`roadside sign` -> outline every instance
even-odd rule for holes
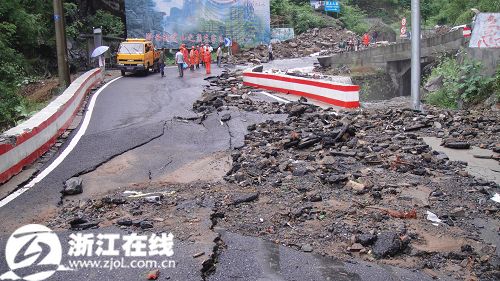
[[[407,36],[407,28],[406,26],[407,22],[406,18],[402,18],[401,22],[400,37],[401,38],[406,38]]]
[[[335,12],[340,13],[340,5],[338,1],[325,1],[325,11],[328,12]]]
[[[232,42],[230,38],[224,38],[224,43],[226,47],[228,47],[232,45]]]
[[[472,31],[470,27],[466,26],[463,29],[463,36],[466,38],[470,38],[472,33]]]

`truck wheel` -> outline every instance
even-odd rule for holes
[[[149,67],[150,69],[149,65],[150,64],[148,64],[144,71],[144,76],[148,76],[149,72]]]
[[[121,70],[121,75],[124,76],[125,76],[125,71],[123,70]]]

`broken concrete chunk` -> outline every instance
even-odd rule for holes
[[[353,190],[359,192],[363,192],[367,189],[365,185],[365,184],[360,183],[350,180],[346,183],[345,187]]]
[[[96,227],[99,225],[99,222],[84,222],[86,223],[82,223],[71,225],[71,229],[78,230],[84,230]]]
[[[236,198],[232,201],[231,205],[238,205],[238,204],[250,202],[255,200],[258,199],[259,195],[258,191],[253,193],[243,194],[241,194]]]
[[[152,228],[154,227],[153,223],[149,221],[144,220],[140,222],[139,225],[142,229],[147,229]]]
[[[355,243],[349,247],[348,250],[352,252],[359,252],[364,249],[363,245],[362,245],[359,243]]]
[[[455,149],[469,149],[470,147],[470,143],[464,142],[445,142],[444,145],[445,147]]]
[[[377,236],[373,234],[362,234],[358,236],[356,241],[359,243],[364,246],[368,246],[373,244],[377,239]]]
[[[299,116],[303,114],[307,109],[308,107],[304,105],[293,105],[289,111],[289,116]]]
[[[389,256],[393,256],[401,252],[403,248],[403,244],[398,234],[394,232],[383,232],[377,236],[377,239],[372,249],[372,252],[375,258],[384,258]]]
[[[301,246],[301,250],[304,252],[311,252],[313,251],[313,247],[309,244],[305,244]]]
[[[222,122],[226,122],[230,120],[231,119],[231,115],[229,113],[225,113],[227,114],[222,115],[221,120]]]
[[[73,177],[66,181],[64,187],[63,192],[62,190],[63,195],[72,195],[81,194],[83,191],[82,183],[82,179],[79,177]]]
[[[133,221],[130,219],[121,219],[117,221],[117,224],[121,226],[131,226],[133,225]]]

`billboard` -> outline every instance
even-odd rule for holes
[[[324,7],[325,7],[324,11],[328,11],[340,13],[340,5],[338,1],[325,1]]]
[[[476,17],[473,28],[471,40],[470,39],[469,47],[474,48],[500,48],[500,13],[479,13]]]
[[[153,41],[157,47],[172,48],[177,48],[182,44],[189,46],[200,44],[210,44],[214,46],[224,42],[224,38],[229,38],[243,47],[250,47],[269,42],[271,34],[270,29],[270,0],[125,0],[125,6],[128,38],[145,38]]]

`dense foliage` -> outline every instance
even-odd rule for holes
[[[23,98],[17,95],[17,91],[27,74],[31,73],[32,65],[39,65],[53,44],[53,38],[50,27],[51,7],[50,1],[22,0],[2,0],[0,3],[0,52],[2,56],[2,64],[0,64],[0,129],[12,125],[27,112],[26,103]]]
[[[430,27],[437,25],[458,25],[470,23],[473,13],[470,9],[475,8],[482,12],[500,12],[500,0],[420,0],[421,15],[424,25]],[[410,20],[411,0],[344,0],[345,4],[356,5],[365,11],[369,17],[377,17],[381,18],[389,24],[398,22],[404,16]]]
[[[456,108],[461,106],[474,104],[494,94],[499,95],[499,90],[500,70],[497,74],[495,79],[483,76],[481,70],[481,62],[467,58],[465,55],[457,57],[447,57],[443,58],[438,66],[432,70],[431,74],[427,81],[436,80],[442,80],[442,87],[436,91],[427,94],[425,98],[428,103],[436,106],[448,108]]]
[[[358,34],[362,34],[368,31],[369,27],[365,20],[367,15],[365,11],[361,9],[355,4],[349,4],[349,1],[346,1],[341,7],[341,14],[340,18],[342,22],[343,22],[347,29],[351,30]]]
[[[20,120],[30,115],[39,105],[32,102],[24,97],[20,96],[18,92],[21,86],[33,80],[35,76],[47,76],[56,71],[55,42],[52,1],[26,0],[1,0],[0,5],[0,52],[2,59],[0,66],[0,131],[15,124]],[[76,4],[66,1],[65,6],[66,20],[68,25],[67,32],[69,37],[75,37],[82,33],[90,33],[92,26],[103,26],[104,32],[109,35],[121,36],[125,30],[121,19],[103,11],[98,11],[93,15],[81,15]]]
[[[67,26],[66,31],[68,36],[75,39],[79,34],[84,33],[91,34],[93,27],[103,27],[103,34],[110,36],[115,36],[119,37],[124,35],[125,29],[125,25],[120,18],[102,10],[97,10],[95,14],[91,15],[84,15],[79,9],[77,4],[73,3],[65,3],[65,13],[67,21]]]
[[[271,14],[275,21],[289,25],[295,29],[295,33],[299,34],[306,31],[311,28],[320,27],[325,27],[333,24],[331,21],[329,22],[323,17],[315,12],[310,5],[309,1],[293,0],[271,0],[270,7],[271,5]]]

